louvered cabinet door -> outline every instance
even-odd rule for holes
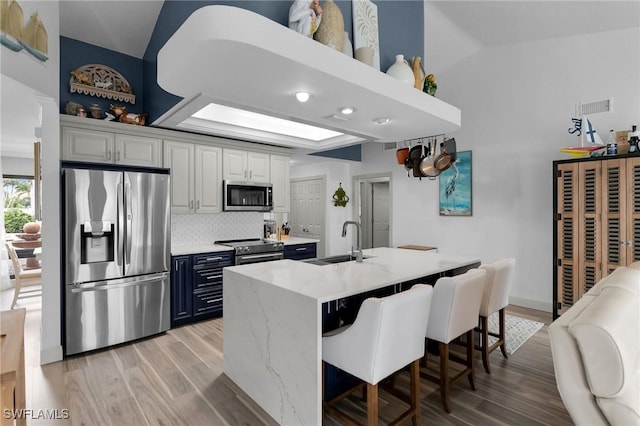
[[[627,194],[626,219],[626,263],[627,265],[640,260],[640,158],[627,158],[626,171],[626,180],[624,188]]]
[[[557,217],[557,242],[556,276],[557,282],[557,314],[561,314],[572,306],[574,302],[578,297],[578,239],[578,220],[579,206],[578,202],[579,184],[579,172],[577,163],[558,165],[557,182]]]
[[[583,294],[596,284],[602,275],[601,262],[602,262],[601,225],[600,219],[601,215],[602,189],[601,170],[602,162],[589,162],[579,163],[579,210],[578,219],[579,223],[578,238],[579,273],[578,278],[578,294],[574,296],[574,301],[578,300]]]
[[[602,182],[603,194],[602,217],[602,252],[603,276],[607,275],[620,266],[626,265],[627,252],[626,247],[627,204],[626,169],[626,159],[611,159],[602,162]]]

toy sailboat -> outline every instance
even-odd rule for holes
[[[580,127],[578,127],[579,135],[581,138],[581,146],[561,148],[560,151],[571,155],[571,157],[579,157],[586,156],[595,151],[606,148],[605,146],[588,118],[582,117]]]

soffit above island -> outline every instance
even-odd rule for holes
[[[461,113],[459,109],[389,76],[367,65],[251,11],[235,7],[216,5],[197,9],[158,52],[158,84],[166,91],[184,99],[152,124],[158,126],[175,128],[285,146],[321,150],[370,141],[381,142],[401,141],[454,131],[460,128]],[[334,131],[321,137],[285,136],[262,129],[254,129],[217,121],[219,115],[213,114],[204,120],[198,112],[205,108],[212,109],[211,104],[226,106],[245,111],[314,126]],[[312,95],[307,103],[299,103],[293,95],[301,91]],[[341,113],[340,109],[347,106],[355,108],[355,112],[348,116]],[[386,118],[390,119],[385,124],[378,123]]]

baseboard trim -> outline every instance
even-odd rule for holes
[[[45,349],[41,349],[40,354],[40,364],[43,365],[63,360],[63,350],[61,345],[57,345],[59,346],[52,347]]]
[[[509,303],[515,305],[538,310],[546,312],[551,313],[553,304],[545,302],[534,300],[517,297],[509,296]]]

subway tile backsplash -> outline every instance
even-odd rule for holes
[[[263,237],[263,212],[228,212],[217,214],[171,214],[171,238],[172,246],[211,244],[217,240],[259,238]]]

